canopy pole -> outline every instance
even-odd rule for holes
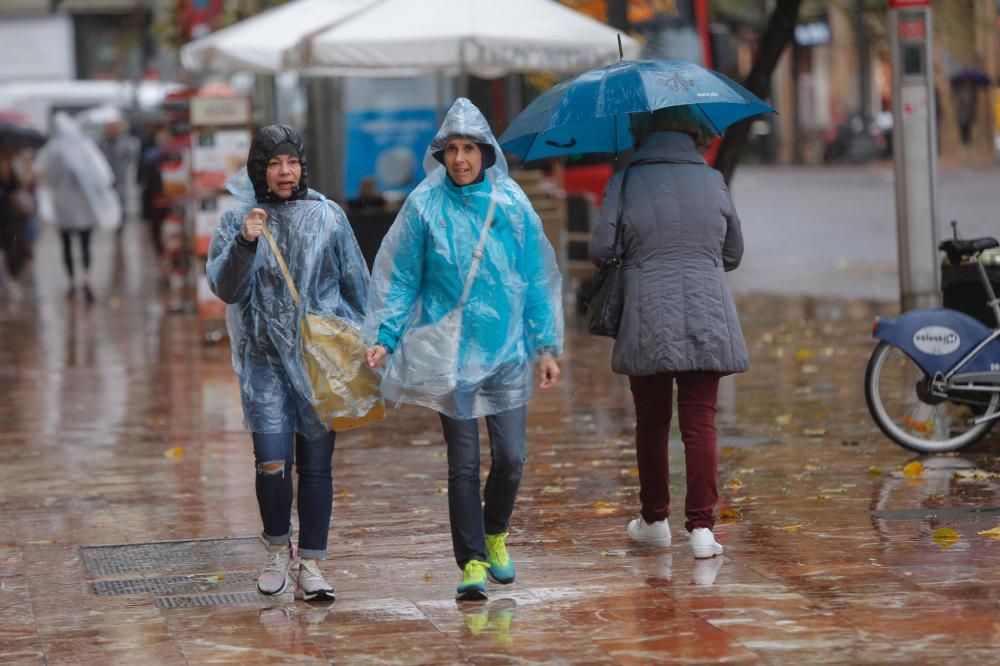
[[[446,111],[445,107],[446,103],[445,96],[445,83],[443,70],[439,69],[435,75],[436,102],[437,122],[438,126],[442,126]]]

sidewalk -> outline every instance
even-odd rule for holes
[[[870,300],[741,294],[739,307],[752,359],[752,372],[724,381],[720,399],[720,539],[725,556],[695,563],[682,530],[683,460],[678,441],[671,444],[674,546],[662,552],[631,546],[624,526],[639,511],[628,381],[609,372],[610,341],[586,336],[571,319],[562,383],[556,391],[537,395],[529,412],[529,458],[509,540],[519,575],[512,586],[493,585],[487,605],[457,605],[452,596],[460,574],[451,556],[447,517],[446,470],[437,417],[423,409],[402,408],[383,424],[338,436],[330,559],[322,566],[339,597],[331,607],[287,599],[263,600],[254,592],[254,573],[264,556],[253,489],[253,463],[226,347],[201,345],[195,319],[157,308],[141,228],[132,227],[116,264],[110,236],[98,237],[98,303],[66,302],[55,237],[44,236],[25,302],[0,302],[4,352],[0,357],[0,564],[0,663],[93,664],[312,663],[776,663],[993,662],[1000,628],[1000,542],[976,534],[1000,524],[997,436],[967,454],[925,460],[924,474],[908,479],[900,469],[913,457],[878,434],[864,406],[862,383],[873,316],[893,308]],[[957,542],[936,542],[930,534],[942,526],[958,531]]]

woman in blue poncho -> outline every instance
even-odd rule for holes
[[[304,147],[298,131],[280,124],[260,129],[251,144],[246,171],[229,183],[229,189],[244,205],[223,214],[209,250],[207,277],[214,294],[227,303],[227,321],[247,428],[252,432],[256,470],[256,492],[270,559],[258,578],[258,591],[270,595],[282,594],[292,583],[289,573],[294,555],[291,547],[292,463],[298,472],[299,557],[298,590],[306,600],[332,600],[335,594],[316,563],[326,557],[333,496],[332,464],[335,436],[319,418],[311,404],[312,389],[302,356],[299,323],[301,311],[342,319],[359,326],[367,304],[368,270],[346,216],[338,206],[308,187]],[[269,232],[281,255],[299,296],[294,299],[283,269],[270,244],[259,237]]]
[[[526,447],[526,405],[532,394],[536,367],[541,388],[551,388],[558,378],[563,339],[561,280],[551,246],[525,194],[508,175],[505,159],[483,115],[468,99],[460,98],[453,105],[423,159],[427,177],[408,197],[375,258],[369,307],[362,333],[369,342],[368,361],[372,367],[386,365],[381,390],[388,400],[426,406],[440,413],[448,455],[449,508],[454,554],[464,576],[456,595],[463,599],[485,599],[487,577],[502,584],[514,581],[514,565],[505,547],[508,525],[522,473]],[[483,500],[480,494],[480,455],[477,417],[485,416],[490,438],[491,466]]]

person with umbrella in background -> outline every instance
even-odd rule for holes
[[[29,225],[35,211],[29,168],[27,175],[19,166],[24,164],[24,160],[19,160],[18,154],[10,143],[0,141],[0,249],[6,261],[6,291],[12,299],[19,300],[24,293],[19,281],[21,274],[31,257],[30,230]]]
[[[740,223],[722,174],[707,165],[699,151],[731,124],[773,110],[768,104],[723,75],[682,60],[620,61],[562,82],[533,101],[512,123],[501,139],[503,147],[527,160],[577,153],[619,153],[633,146],[637,148],[627,167],[609,180],[589,250],[595,264],[622,266],[621,316],[614,324],[613,371],[629,376],[636,413],[636,445],[640,486],[641,515],[627,525],[627,535],[636,542],[664,548],[670,545],[667,449],[675,381],[678,388],[678,409],[687,470],[686,526],[694,558],[707,559],[724,552],[713,533],[717,498],[717,445],[715,419],[718,386],[721,376],[748,370],[748,356],[736,310],[723,273],[738,267],[744,251]]]
[[[427,406],[439,413],[447,448],[449,513],[454,555],[463,577],[455,592],[458,600],[486,600],[488,578],[503,585],[515,581],[515,565],[506,548],[508,528],[522,476],[526,450],[526,412],[537,368],[539,388],[548,389],[557,384],[563,341],[561,281],[553,249],[526,195],[507,173],[507,163],[483,115],[468,99],[460,98],[452,105],[424,157],[425,180],[408,196],[374,261],[369,309],[362,332],[371,345],[367,359],[372,368],[388,363],[381,389],[387,400]],[[478,420],[482,415],[489,431],[491,463],[483,497],[480,487],[480,449]],[[429,339],[422,334],[439,330],[442,337]],[[459,324],[446,332],[447,321]]]

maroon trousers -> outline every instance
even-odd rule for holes
[[[642,376],[629,376],[636,412],[636,445],[640,487],[641,516],[649,523],[666,519],[670,514],[668,446],[672,410],[673,384],[677,380],[679,424],[684,447],[686,472],[685,527],[688,531],[703,527],[711,529],[715,524],[714,511],[718,499],[717,476],[717,445],[715,419],[719,374],[708,372],[679,372]]]

